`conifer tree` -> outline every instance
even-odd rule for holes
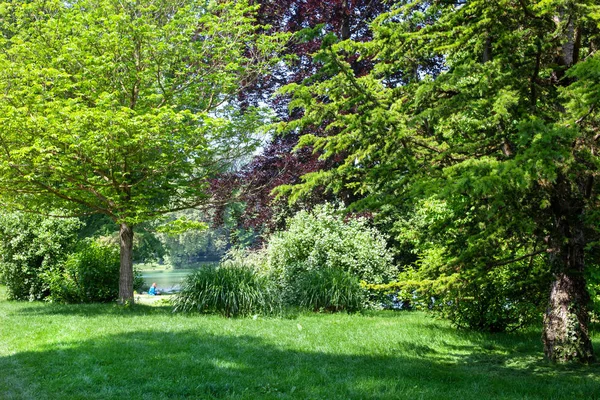
[[[316,57],[322,64],[321,73],[329,78],[287,87],[286,92],[295,95],[291,107],[305,110],[302,121],[288,124],[286,129],[327,124],[331,136],[305,135],[300,142],[315,147],[327,157],[344,154],[345,162],[335,169],[305,175],[302,185],[283,188],[297,194],[345,178],[345,186],[367,196],[356,205],[383,213],[393,209],[405,214],[416,211],[425,201],[442,203],[451,217],[431,224],[428,229],[441,242],[439,275],[467,277],[528,258],[543,257],[550,266],[554,281],[548,291],[548,306],[544,316],[543,346],[549,359],[557,361],[589,361],[594,357],[589,332],[589,295],[586,288],[586,270],[598,267],[589,255],[599,239],[598,130],[600,126],[600,54],[600,8],[593,0],[503,0],[495,2],[475,0],[471,1],[407,1],[377,19],[371,27],[375,34],[372,41],[332,40]],[[359,58],[376,63],[371,73],[361,76],[355,74],[347,60]]]

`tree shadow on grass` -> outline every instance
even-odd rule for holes
[[[163,314],[165,315],[173,313],[173,307],[167,304],[161,305],[154,305],[136,304],[129,306],[124,306],[116,304],[99,303],[81,304],[56,304],[38,303],[30,306],[20,307],[10,315],[17,316],[21,315],[26,316],[89,316],[87,317],[110,315],[116,315],[131,316],[153,314]]]
[[[425,324],[420,328],[437,332],[451,334],[455,338],[461,339],[465,344],[459,345],[445,341],[444,346],[449,352],[445,354],[445,358],[454,358],[458,363],[468,366],[478,366],[489,369],[495,365],[515,371],[522,371],[532,375],[559,376],[583,376],[591,373],[600,374],[600,344],[597,337],[594,343],[594,350],[599,360],[591,364],[581,364],[577,363],[557,364],[549,362],[543,355],[542,330],[542,326],[530,326],[516,332],[498,333],[486,333],[467,330],[456,330],[450,326],[436,326],[432,324]],[[600,391],[592,398],[600,398]]]
[[[453,361],[426,345],[415,346],[410,343],[398,342],[396,355],[337,354],[287,348],[277,341],[271,342],[261,337],[210,334],[196,331],[169,332],[149,330],[103,337],[88,341],[59,343],[41,351],[24,352],[0,358],[0,399],[122,399],[130,398],[191,399],[229,398],[234,399],[475,399],[508,398],[550,399],[597,398],[600,394],[599,368],[589,367],[578,374],[565,374],[558,370],[554,373],[540,374],[527,369],[512,368],[501,362],[474,362],[474,354],[459,357]]]

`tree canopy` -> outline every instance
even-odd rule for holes
[[[206,202],[208,178],[225,169],[238,157],[255,149],[256,128],[265,116],[259,109],[247,109],[242,113],[236,107],[236,95],[241,88],[255,80],[275,61],[275,53],[282,43],[281,37],[261,35],[253,16],[256,9],[245,2],[221,3],[190,0],[168,1],[83,0],[71,2],[55,1],[42,2],[8,1],[0,3],[1,38],[0,45],[0,190],[4,198],[17,208],[29,211],[57,210],[70,215],[98,213],[107,215],[121,227],[122,265],[121,300],[132,300],[131,245],[134,225],[170,211],[197,206]]]
[[[282,120],[295,120],[302,114],[295,112],[288,113],[289,96],[277,92],[281,87],[290,83],[300,83],[318,71],[319,65],[311,56],[320,49],[324,36],[305,34],[313,29],[334,34],[344,39],[352,38],[361,41],[369,40],[372,36],[369,23],[382,12],[389,11],[392,3],[387,1],[339,0],[325,2],[311,0],[261,1],[255,2],[260,6],[257,18],[275,32],[286,32],[294,34],[283,50],[286,62],[277,64],[266,77],[244,88],[240,94],[240,102],[247,105],[260,103],[268,104]],[[276,186],[299,183],[301,175],[337,166],[338,158],[319,159],[319,154],[307,149],[293,151],[302,132],[274,137],[252,161],[234,174],[224,175],[214,182],[214,191],[221,198],[233,198],[243,206],[238,222],[245,228],[258,232],[256,246],[266,239],[270,233],[285,226],[285,218],[291,217],[296,211],[327,201],[338,201],[342,197],[350,195],[349,191],[333,195],[318,189],[312,190],[312,196],[304,196],[302,203],[289,204],[281,199],[276,199],[272,192]],[[354,60],[350,63],[354,72],[360,75],[368,71],[372,64],[369,60]]]

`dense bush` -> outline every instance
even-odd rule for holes
[[[594,265],[596,268],[589,268],[586,275],[586,279],[588,290],[590,294],[591,304],[590,309],[593,314],[593,318],[596,320],[600,320],[600,269],[595,262],[591,261],[590,260],[590,264]]]
[[[230,259],[223,262],[218,267],[204,267],[187,277],[182,286],[181,291],[174,297],[174,311],[190,312],[195,311],[206,313],[217,313],[227,317],[244,316],[255,314],[263,314],[267,315],[276,313],[279,309],[279,299],[270,280],[256,271],[245,263]]]
[[[323,205],[310,212],[301,211],[290,220],[288,229],[271,237],[264,249],[256,251],[231,250],[221,265],[215,268],[203,268],[188,277],[174,301],[176,311],[196,311],[221,314],[227,316],[246,315],[258,313],[271,314],[279,311],[282,306],[298,307],[318,311],[358,311],[366,304],[365,290],[360,283],[361,279],[380,284],[394,278],[397,272],[392,263],[392,258],[386,247],[386,241],[375,229],[368,227],[365,219],[352,219],[345,221],[332,205]]]
[[[369,298],[385,306],[431,310],[439,313],[450,320],[458,327],[490,332],[500,332],[514,330],[539,320],[547,300],[545,295],[550,283],[550,275],[542,262],[535,263],[517,263],[494,268],[480,275],[473,274],[469,277],[459,274],[436,276],[428,275],[428,270],[407,270],[399,275],[399,280],[385,285],[364,285],[368,290]]]
[[[120,261],[119,248],[115,246],[107,246],[92,240],[86,240],[81,242],[76,252],[69,255],[66,260],[62,269],[51,274],[50,285],[51,297],[53,301],[70,303],[105,302],[116,300],[118,296]],[[136,272],[134,286],[139,287],[143,282]]]
[[[36,215],[16,213],[5,213],[0,215],[0,278],[7,287],[7,294],[10,299],[25,300],[38,300],[47,297],[50,293],[49,276],[60,270],[62,263],[70,251],[74,248],[80,223],[78,219],[61,219],[45,218]]]
[[[301,275],[296,283],[294,298],[298,299],[298,305],[302,308],[310,309],[314,311],[322,311],[333,312],[344,311],[353,312],[358,311],[363,308],[365,301],[365,292],[357,277],[343,270],[331,268],[326,268],[322,269],[309,271]]]
[[[369,227],[364,219],[350,219],[346,221],[331,205],[322,205],[315,208],[312,212],[302,211],[298,213],[290,220],[288,230],[272,235],[267,245],[267,264],[271,275],[280,288],[285,303],[289,305],[300,305],[311,309],[354,310],[358,308],[356,302],[364,298],[360,293],[359,279],[372,283],[382,283],[394,278],[397,272],[392,263],[392,257],[386,246],[385,238],[374,229]],[[333,297],[327,300],[323,296],[329,292]],[[343,299],[347,300],[348,304],[342,304]]]
[[[435,306],[457,326],[482,331],[496,332],[511,331],[541,320],[541,315],[547,303],[547,290],[550,286],[550,274],[538,268],[522,263],[499,267],[479,276],[474,276],[469,279],[462,279],[447,287],[439,296]]]
[[[439,312],[458,326],[483,331],[497,331],[513,330],[534,321],[539,320],[545,307],[552,277],[547,256],[541,249],[541,245],[530,234],[531,226],[527,224],[505,227],[477,213],[460,213],[455,210],[456,205],[433,197],[419,202],[412,211],[397,219],[394,229],[399,246],[414,253],[418,257],[417,261],[407,266],[401,276],[400,283],[405,286],[398,296],[418,307],[425,307]]]

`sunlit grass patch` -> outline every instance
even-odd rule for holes
[[[179,399],[189,398],[268,399],[525,399],[550,399],[597,398],[600,391],[600,366],[555,366],[544,362],[538,327],[513,334],[483,334],[456,330],[446,322],[421,313],[372,312],[365,314],[300,314],[292,318],[223,318],[218,316],[173,314],[170,307],[139,305],[127,308],[109,304],[65,305],[0,301],[0,371],[0,399],[113,399],[153,397]]]

